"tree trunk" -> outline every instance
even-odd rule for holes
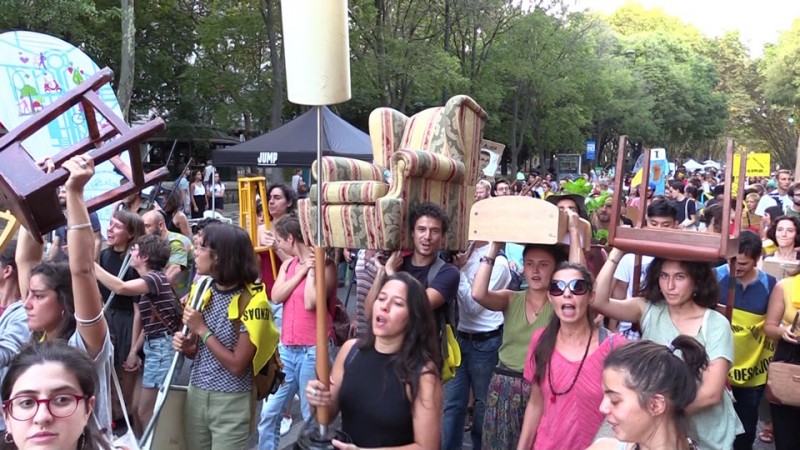
[[[282,41],[278,36],[279,32],[276,17],[279,2],[270,0],[262,0],[262,17],[264,21],[267,33],[270,56],[270,64],[272,72],[272,96],[270,120],[270,130],[278,129],[282,124],[282,109],[284,101],[284,78],[283,73],[284,65],[283,52],[281,46]]]
[[[123,120],[128,121],[134,81],[135,59],[135,17],[134,4],[135,0],[121,0],[121,9],[122,17],[121,24],[122,36],[120,73],[117,96],[122,114]]]

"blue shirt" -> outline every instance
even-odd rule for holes
[[[766,315],[770,295],[777,282],[776,278],[760,270],[756,269],[758,273],[757,278],[745,287],[737,280],[736,284],[734,302],[734,308],[749,312],[758,315]],[[728,264],[719,265],[715,270],[720,287],[720,299],[719,303],[727,305],[730,274]]]

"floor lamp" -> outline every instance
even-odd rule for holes
[[[343,103],[351,98],[350,80],[347,0],[281,0],[288,98],[292,103],[313,106],[316,114],[317,126],[316,151],[317,179],[315,261],[317,306],[316,311],[316,370],[318,379],[327,385],[330,377],[327,318],[327,293],[325,287],[325,253],[322,218],[322,186],[325,180],[321,165],[323,124],[322,106]],[[317,411],[318,427],[306,427],[295,444],[294,449],[332,449],[331,438],[343,439],[342,433],[328,428],[333,419],[328,408],[319,407]]]

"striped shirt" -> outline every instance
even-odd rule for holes
[[[178,329],[181,320],[175,307],[176,299],[167,277],[163,271],[152,271],[141,276],[147,284],[149,291],[140,297],[139,305],[144,332],[146,338],[162,336],[166,334],[171,334]]]

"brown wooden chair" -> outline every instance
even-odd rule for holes
[[[728,232],[731,217],[732,171],[726,169],[724,198],[722,202],[723,208],[722,226],[723,230],[721,234],[692,231],[653,229],[643,228],[644,214],[640,217],[636,228],[620,227],[613,220],[609,230],[609,241],[612,246],[631,253],[648,255],[670,259],[688,261],[716,261],[735,257],[738,252],[740,223],[742,202],[738,201],[734,217],[735,221],[733,232]],[[612,217],[619,217],[620,197],[623,191],[622,187],[627,140],[625,136],[620,136],[614,191],[614,201],[612,209]],[[640,185],[641,211],[647,211],[646,187],[649,181],[649,157],[645,154],[643,168],[643,178]],[[726,168],[733,168],[733,141],[729,139],[726,155]],[[736,198],[743,199],[743,183],[739,182]],[[744,179],[745,163],[740,166],[739,180]]]
[[[25,228],[39,241],[42,235],[66,223],[55,190],[67,180],[69,173],[61,167],[62,163],[74,156],[89,151],[96,164],[110,160],[128,182],[87,201],[87,206],[91,212],[116,202],[141,189],[167,177],[169,171],[164,167],[146,174],[143,170],[139,144],[152,135],[164,129],[165,123],[159,118],[132,129],[104,103],[97,93],[98,89],[113,79],[113,72],[107,68],[97,73],[15,129],[0,138],[0,203],[4,203]],[[53,121],[78,104],[88,126],[89,136],[71,147],[64,149],[52,157],[56,170],[48,174],[43,172],[22,145],[23,141]],[[131,166],[127,165],[118,155],[125,150],[129,151]],[[102,127],[98,115],[106,120]]]

